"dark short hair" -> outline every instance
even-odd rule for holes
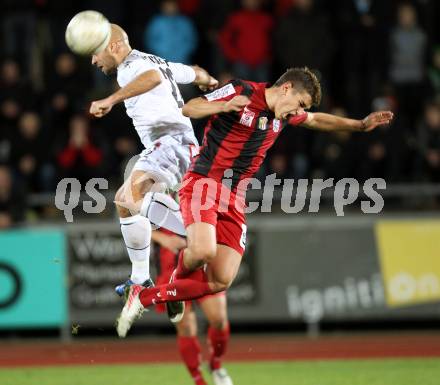
[[[312,105],[319,106],[322,96],[320,83],[315,73],[311,71],[307,66],[302,68],[291,68],[286,71],[274,84],[274,86],[280,86],[285,83],[289,82],[296,88],[302,88],[311,96],[312,100]]]

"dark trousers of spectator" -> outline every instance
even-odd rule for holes
[[[4,44],[4,52],[6,56],[11,57],[18,61],[25,73],[29,73],[31,66],[31,58],[35,35],[36,21],[35,14],[30,11],[29,12],[9,13],[4,14],[1,21],[2,25],[2,36]]]

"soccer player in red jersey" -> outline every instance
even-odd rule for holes
[[[188,246],[180,255],[173,282],[168,284],[145,289],[141,286],[132,287],[128,299],[118,320],[117,329],[119,336],[124,337],[136,318],[147,307],[153,304],[165,302],[173,305],[175,315],[169,318],[176,322],[183,316],[184,300],[193,299],[228,289],[238,271],[245,245],[246,226],[244,212],[244,194],[251,177],[256,173],[263,161],[267,151],[273,144],[281,131],[287,127],[300,125],[313,129],[332,132],[340,130],[368,132],[380,125],[389,123],[393,117],[392,111],[373,112],[360,121],[324,113],[311,113],[305,111],[320,104],[321,88],[317,76],[307,68],[293,68],[288,70],[271,86],[265,83],[257,83],[241,80],[236,80],[204,96],[190,100],[183,108],[183,113],[192,118],[211,117],[205,128],[205,136],[198,155],[193,158],[189,171],[185,174],[179,194],[181,209],[187,233]]]
[[[233,385],[232,379],[222,364],[222,359],[226,351],[230,336],[229,322],[227,315],[227,307],[226,292],[222,291],[214,294],[205,296],[195,300],[207,319],[209,324],[207,334],[207,340],[209,348],[209,368],[215,385]],[[197,319],[190,300],[186,305],[184,316],[179,322],[175,324],[177,335],[177,342],[179,353],[193,380],[195,385],[207,385],[201,371],[201,346],[197,334]],[[187,246],[185,239],[165,229],[152,232],[152,239],[159,247],[156,254],[156,264],[158,268],[158,275],[156,279],[156,285],[167,284],[176,266],[179,250]],[[165,303],[156,305],[156,312],[165,312]]]

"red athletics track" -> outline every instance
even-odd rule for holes
[[[267,336],[233,336],[226,356],[227,361],[290,360],[345,359],[399,357],[440,357],[440,333],[426,334],[412,334],[391,335],[369,334],[350,336],[326,336],[315,339],[288,335]],[[180,362],[174,338],[148,339],[131,337],[127,340],[77,340],[71,343],[47,342],[12,342],[4,341],[0,346],[0,367],[41,366],[60,365],[132,363],[151,363]]]

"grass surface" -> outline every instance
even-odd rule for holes
[[[440,359],[386,359],[384,360],[357,360],[335,361],[230,363],[226,366],[236,385],[415,385],[419,384],[428,385],[440,385]],[[177,364],[150,365],[75,366],[31,368],[0,369],[0,385],[123,385],[127,384],[152,385],[193,385],[183,365]],[[209,374],[205,373],[205,378],[212,384]]]

